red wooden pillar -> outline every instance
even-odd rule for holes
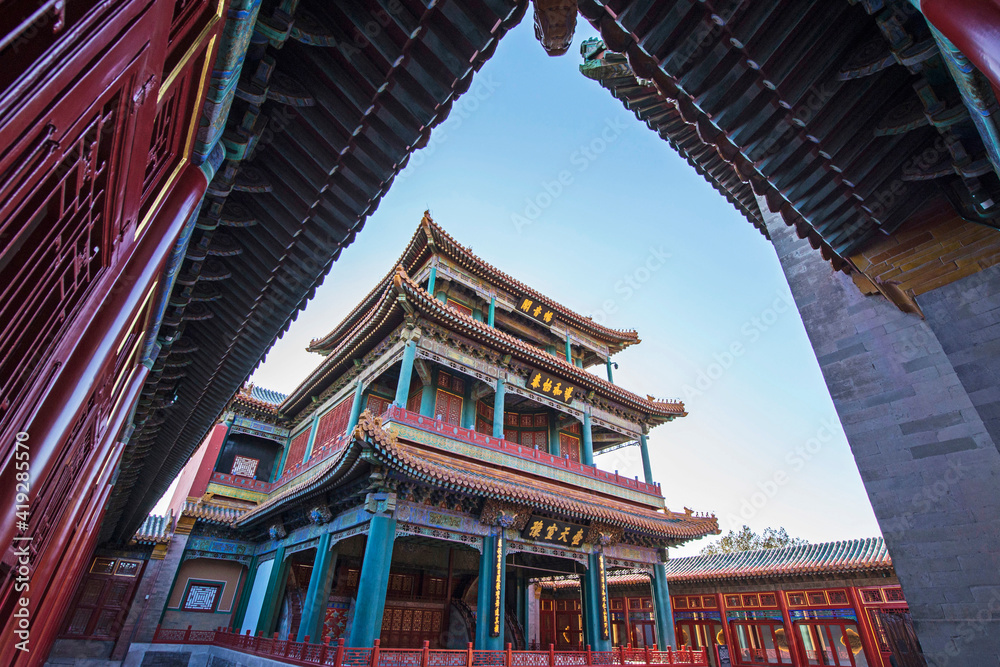
[[[730,652],[730,656],[732,656],[734,648],[733,637],[728,622],[725,605],[724,594],[716,592],[717,605],[719,610],[723,632],[723,636]]]
[[[853,607],[858,619],[858,627],[861,638],[863,649],[869,665],[877,665],[881,658],[881,653],[878,649],[877,641],[872,633],[870,621],[866,610],[861,603],[857,588],[850,585],[847,590]]]
[[[226,423],[219,423],[214,426],[210,433],[204,457],[189,491],[188,495],[195,497],[200,497],[204,495],[211,480],[220,451],[227,435],[228,427]]]
[[[781,611],[791,658],[793,667],[800,667],[805,664],[803,663],[804,656],[798,639],[797,630],[792,622],[787,606],[787,602],[784,591],[779,589],[776,592],[779,607]]]

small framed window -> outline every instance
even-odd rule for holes
[[[190,584],[186,595],[182,609],[185,611],[206,612],[214,612],[216,609],[223,590],[223,584],[198,582]]]
[[[237,455],[234,458],[231,474],[234,475],[253,478],[259,463],[258,459]]]

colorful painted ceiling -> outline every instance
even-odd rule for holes
[[[690,162],[756,226],[762,226],[753,195],[762,199],[839,270],[851,271],[848,257],[942,201],[965,220],[997,226],[1000,164],[992,92],[976,79],[969,64],[933,33],[913,3],[893,0],[778,0],[771,2],[723,0],[653,3],[642,0],[581,0],[579,10],[600,32],[604,42],[584,44],[582,73],[597,80]]]

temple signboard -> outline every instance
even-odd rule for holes
[[[572,397],[576,391],[575,387],[560,379],[538,370],[532,370],[527,381],[526,386],[530,389],[568,404],[572,402]]]
[[[551,325],[554,320],[554,313],[552,309],[532,298],[528,297],[520,297],[518,301],[518,311],[545,325]]]
[[[521,534],[522,538],[574,547],[582,546],[586,532],[586,528],[578,525],[537,516],[531,516]]]

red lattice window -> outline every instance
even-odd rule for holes
[[[879,603],[883,602],[881,594],[878,589],[866,589],[861,591],[863,601],[867,603]]]
[[[419,413],[421,404],[422,392],[419,390],[409,395],[407,400],[406,409],[411,412]]]
[[[290,445],[285,459],[284,470],[285,472],[303,463],[306,449],[308,445],[310,434],[310,429],[307,429],[293,438]]]
[[[448,307],[467,316],[472,317],[473,315],[473,309],[465,305],[451,299],[448,299],[447,304]]]
[[[522,431],[520,435],[520,444],[530,447],[541,449],[545,449],[547,446],[548,435],[547,431]]]
[[[738,607],[742,606],[740,598],[738,595],[728,595],[725,599],[727,607]]]
[[[461,378],[449,374],[444,372],[439,372],[437,379],[437,386],[447,389],[453,392],[460,395],[464,393],[465,385],[465,381]]]
[[[533,415],[529,414],[523,414],[519,416],[519,426],[523,428],[528,428],[532,427],[533,423]]]
[[[4,427],[9,408],[17,405],[24,393],[48,369],[45,362],[109,261],[110,216],[116,195],[110,183],[119,98],[117,94],[94,114],[75,143],[69,143],[62,160],[0,226],[0,255],[8,260],[0,264],[0,377],[5,378],[0,389],[0,428]],[[16,169],[36,161],[33,154],[44,149],[44,145],[31,145],[14,164]],[[16,183],[19,173],[0,173],[0,189]]]
[[[713,596],[703,596],[703,606],[706,608],[717,608],[717,599]]]
[[[845,591],[838,591],[828,591],[827,595],[829,599],[830,604],[848,604],[848,597]]]
[[[761,594],[759,600],[760,598],[760,605],[767,607],[772,607],[776,606],[776,596],[773,594]]]
[[[576,462],[580,462],[580,439],[564,433],[560,433],[559,437],[560,441],[560,456],[567,457],[572,461]]]
[[[826,599],[825,595],[821,592],[808,592],[808,598],[810,605],[826,605]]]
[[[516,413],[509,413],[505,412],[504,417],[504,425],[516,428],[519,424],[519,415]]]
[[[349,421],[352,399],[348,398],[343,400],[321,417],[317,427],[317,435],[313,447],[313,454],[334,444],[337,438],[345,433]]]
[[[580,435],[581,431],[581,424],[578,422],[574,422],[574,423],[565,428],[565,430],[571,433]]]
[[[503,435],[503,439],[509,442],[516,443],[518,442],[518,431],[509,429],[504,429]]]
[[[461,397],[439,389],[436,394],[435,411],[435,417],[453,425],[461,425],[461,419],[463,399]]]
[[[806,604],[805,597],[803,593],[788,593],[787,595],[789,606],[803,606]]]
[[[701,597],[690,597],[689,600],[689,608],[701,608]]]
[[[476,431],[482,434],[488,435],[492,435],[493,430],[492,426],[492,422],[486,420],[482,418],[477,418]]]
[[[753,607],[758,606],[758,600],[756,595],[743,595],[742,600],[743,606],[748,607]]]
[[[367,403],[367,409],[375,416],[379,416],[385,413],[392,401],[389,399],[374,395],[369,395]]]
[[[539,413],[534,415],[533,426],[536,427],[548,427],[548,415],[544,413]]]
[[[494,411],[493,407],[488,405],[483,401],[478,401],[478,414],[482,416],[486,420],[492,424],[493,419]]]
[[[901,588],[885,588],[883,590],[885,597],[886,601],[891,602],[906,602],[903,594]]]

